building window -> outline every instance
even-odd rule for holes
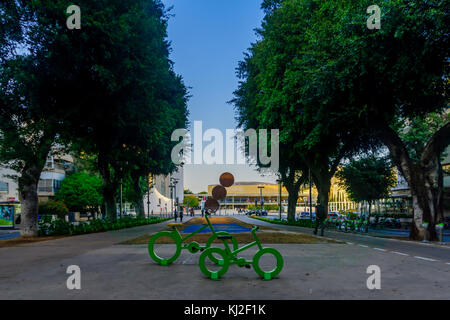
[[[1,181],[0,182],[0,192],[7,192],[9,191],[8,184],[8,183]]]
[[[61,185],[61,181],[59,180],[53,180],[53,188],[55,193],[57,193],[59,190]]]
[[[51,179],[40,179],[38,185],[38,192],[53,192],[53,180]]]

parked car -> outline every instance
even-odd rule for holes
[[[263,216],[267,216],[268,215],[267,210],[259,210],[259,215]]]
[[[301,212],[300,214],[299,212],[298,219],[315,219],[315,212],[312,212],[312,218],[309,212]]]
[[[331,211],[328,214],[328,218],[331,219],[340,219],[342,218],[342,214],[338,213],[340,212],[335,212]]]

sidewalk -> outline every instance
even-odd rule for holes
[[[156,232],[166,228],[166,223],[174,220],[170,220],[161,223],[113,231],[66,237],[54,240],[44,241],[4,248],[0,248],[0,276],[5,277],[30,270],[38,263],[49,263],[58,261],[87,253],[87,252],[107,247],[150,233]],[[184,221],[188,221],[189,217],[185,217]]]

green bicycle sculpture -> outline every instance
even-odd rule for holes
[[[180,255],[182,250],[187,250],[193,254],[206,249],[209,248],[215,239],[221,236],[230,236],[233,248],[238,249],[238,244],[235,238],[231,236],[228,232],[216,232],[209,219],[209,215],[208,212],[205,216],[207,224],[184,237],[183,238],[177,228],[184,225],[181,223],[168,223],[167,225],[173,228],[173,231],[162,231],[157,233],[151,237],[148,243],[148,253],[153,260],[163,266],[167,266],[173,263]],[[175,252],[171,257],[167,258],[160,257],[155,251],[155,245],[157,240],[162,237],[166,237],[171,238],[176,246]],[[201,246],[196,240],[186,244],[182,244],[187,240],[208,227],[211,229],[212,234],[207,241],[205,246]],[[210,259],[217,264],[222,262],[211,254]]]
[[[248,244],[238,249],[234,248],[232,251],[226,240],[231,240],[234,238],[230,235],[222,235],[217,238],[223,241],[225,248],[211,247],[207,249],[200,255],[199,264],[200,269],[205,276],[214,280],[218,280],[228,271],[230,264],[235,264],[241,267],[245,267],[250,268],[251,265],[258,275],[265,280],[270,280],[277,276],[282,270],[284,263],[282,256],[278,251],[272,248],[263,248],[256,234],[259,227],[254,225],[251,232],[255,241]],[[260,258],[265,254],[272,254],[276,260],[276,265],[274,269],[266,272],[260,265]],[[220,269],[216,271],[211,270],[206,263],[206,258],[214,255],[215,253],[223,258],[219,261]],[[259,249],[250,261],[249,261],[236,255],[256,245]]]

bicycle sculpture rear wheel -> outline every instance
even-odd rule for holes
[[[270,248],[263,248],[256,253],[253,258],[253,267],[255,271],[259,276],[265,280],[270,280],[277,276],[281,271],[283,268],[284,263],[283,259],[281,255],[276,249]],[[275,257],[276,261],[276,265],[274,269],[267,271],[263,270],[260,265],[260,261],[261,257],[266,254],[271,254]]]
[[[166,266],[171,264],[180,256],[181,252],[181,238],[177,233],[173,232],[166,231],[162,231],[157,233],[151,237],[148,243],[148,251],[150,256],[153,260],[161,265]],[[171,257],[167,258],[159,257],[155,251],[155,244],[157,240],[162,237],[167,237],[173,240],[176,247],[175,253]]]

